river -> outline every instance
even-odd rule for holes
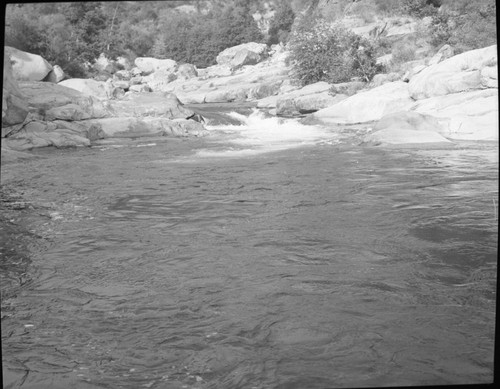
[[[18,211],[35,243],[28,244],[30,266],[21,283],[2,290],[2,351],[5,388],[101,388],[296,389],[488,383],[493,381],[498,225],[498,143],[462,143],[454,149],[415,150],[366,147],[348,132],[302,125],[296,121],[268,118],[255,111],[248,117],[232,112],[226,124],[211,121],[209,137],[197,139],[151,138],[103,141],[91,148],[67,150],[40,149],[35,152],[40,158],[2,166],[2,185],[22,188],[24,199],[33,209]]]

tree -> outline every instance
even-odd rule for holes
[[[335,83],[350,81],[354,77],[359,77],[368,82],[381,69],[376,63],[376,54],[374,45],[368,40],[353,33],[340,25],[332,25],[322,20],[319,20],[309,26],[303,25],[292,32],[289,43],[291,54],[293,77],[302,86],[320,81]]]
[[[279,0],[275,14],[271,21],[268,34],[269,32],[268,45],[275,44],[282,42],[286,42],[288,36],[291,30],[293,23],[295,19],[295,14],[291,6],[288,1],[284,0]]]

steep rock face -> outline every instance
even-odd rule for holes
[[[22,123],[28,114],[28,106],[25,101],[26,97],[22,93],[13,75],[9,56],[4,56],[3,81],[2,108],[2,137],[5,136],[8,131],[6,129],[4,134],[4,128]]]
[[[427,67],[410,79],[409,90],[411,97],[417,100],[454,93],[470,91],[489,87],[488,82],[489,77],[482,76],[481,74],[484,68],[491,67],[497,65],[497,46],[493,45],[485,48],[465,52],[447,59],[443,61]]]
[[[13,75],[16,80],[23,81],[41,81],[47,76],[52,69],[52,66],[44,59],[39,55],[28,53],[5,45],[5,56],[10,58],[12,66]]]
[[[407,84],[401,81],[391,82],[369,90],[360,92],[332,106],[320,110],[312,114],[317,119],[326,123],[359,123],[377,120],[388,114],[408,109],[412,106],[414,102],[410,97]]]

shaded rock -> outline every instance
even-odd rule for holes
[[[70,121],[74,121],[88,119],[92,116],[78,105],[76,104],[69,104],[61,106],[55,107],[48,109],[45,113],[45,120],[52,121],[57,119]]]
[[[44,59],[40,56],[35,54],[31,54],[5,45],[5,56],[10,58],[12,66],[13,75],[16,80],[23,81],[42,81],[48,74],[52,70],[52,66]]]
[[[481,82],[481,72],[484,67],[494,66],[497,62],[497,45],[484,48],[465,52],[428,67],[412,78],[409,83],[409,91],[412,98],[417,99],[423,99],[435,96],[440,96],[448,94],[467,91],[484,88]]]
[[[70,130],[76,134],[83,136],[91,141],[94,141],[100,139],[104,139],[105,135],[101,128],[96,124],[89,121],[72,122],[61,120],[55,120],[53,123],[56,125],[58,129],[65,129]]]
[[[173,60],[169,59],[157,59],[149,57],[137,57],[134,62],[136,66],[140,71],[142,75],[148,75],[161,69],[165,72],[171,73],[175,73],[177,69],[177,62]]]
[[[253,65],[257,63],[261,60],[261,56],[257,53],[246,49],[243,49],[238,51],[234,57],[229,63],[232,70],[240,68],[245,65]]]
[[[149,75],[142,77],[142,82],[148,85],[153,91],[158,92],[168,92],[169,88],[168,84],[177,79],[177,74],[170,69],[164,68],[166,69],[158,69],[153,73]]]
[[[408,91],[408,84],[397,80],[396,82],[388,83],[372,89],[358,93],[332,106],[320,110],[312,114],[317,119],[326,123],[358,123],[378,120],[385,115],[403,110],[409,109],[414,103],[410,97]]]
[[[362,89],[366,87],[366,83],[361,81],[351,81],[349,82],[339,83],[331,85],[330,91],[331,93],[347,95],[347,96],[351,96],[355,94]]]
[[[36,82],[21,82],[19,85],[21,91],[28,101],[31,112],[40,112],[43,118],[46,111],[57,107],[64,106],[70,104],[76,104],[91,117],[102,117],[109,116],[110,112],[104,102],[92,96],[84,95],[76,90],[61,85],[61,83],[57,84],[42,82]]]
[[[252,88],[248,92],[248,96],[247,96],[249,100],[257,100],[266,97],[274,95],[278,93],[283,82],[281,79],[277,81],[268,83],[263,83],[259,84]]]
[[[198,69],[198,76],[202,79],[212,78],[216,77],[220,77],[231,76],[233,72],[232,71],[231,67],[228,65],[215,65],[202,69]]]
[[[58,129],[54,123],[50,123],[38,121],[28,122],[19,132],[8,138],[8,146],[12,149],[20,151],[33,149],[34,148],[52,146],[60,148],[65,147],[90,146],[90,140],[80,134],[76,133],[70,129]]]
[[[230,102],[234,102],[245,101],[247,97],[246,91],[241,88],[222,88],[206,93],[206,94],[204,99],[205,103]]]
[[[113,79],[115,80],[119,80],[130,81],[132,77],[132,75],[130,71],[126,70],[118,70],[120,71],[116,71],[113,75]]]
[[[280,116],[292,116],[311,113],[335,104],[347,98],[347,95],[338,94],[334,96],[330,95],[326,90],[322,92],[305,95],[301,95],[290,98],[285,98],[278,96],[276,107],[276,114]]]
[[[43,81],[47,82],[58,83],[64,80],[66,76],[64,72],[60,66],[56,65],[55,65],[45,78]]]
[[[130,82],[126,80],[118,80],[116,79],[112,81],[112,85],[116,88],[120,88],[126,91],[127,90],[128,90],[130,86]]]
[[[105,82],[93,80],[94,79],[86,79],[75,78],[71,79],[67,79],[57,84],[80,92],[85,95],[89,96],[93,96],[102,99],[108,99],[108,94]]]
[[[250,54],[253,62],[255,58],[255,63],[259,62],[266,58],[268,54],[268,47],[266,44],[262,43],[249,42],[228,48],[224,50],[217,56],[216,60],[217,64],[229,66],[231,68],[232,68],[243,60],[241,59],[248,56],[248,52],[252,52],[254,54]]]
[[[101,129],[106,138],[113,137],[139,137],[162,136],[175,136],[179,137],[188,136],[203,136],[208,133],[202,124],[193,120],[181,119],[169,119],[161,117],[113,117],[115,118],[94,119],[90,121]]]
[[[166,92],[152,92],[148,93],[134,93],[128,94],[122,99],[109,101],[108,107],[112,110],[113,116],[134,117],[144,117],[148,116],[152,117],[179,118],[187,118],[193,115],[194,112],[184,107],[177,97],[174,94]]]
[[[141,93],[145,93],[152,92],[152,90],[148,85],[144,84],[134,84],[129,87],[129,92]]]
[[[446,44],[445,43],[438,51],[429,61],[428,66],[436,65],[446,59],[450,58],[454,56],[454,50],[450,45]]]
[[[198,76],[198,72],[195,66],[191,64],[180,64],[176,72],[177,78],[181,80],[185,80],[193,78]]]
[[[440,122],[441,128],[440,133],[444,136],[451,139],[474,140],[496,140],[499,138],[498,105],[498,89],[486,89],[452,94],[420,100],[412,106],[412,110],[435,117]]]
[[[23,122],[28,114],[29,110],[25,100],[26,98],[21,91],[18,84],[13,75],[12,69],[9,57],[4,55],[3,82],[2,107],[2,138],[9,133],[3,130],[4,127],[12,126]]]
[[[137,85],[142,84],[142,76],[134,76],[130,79],[130,83],[131,87],[133,85]]]

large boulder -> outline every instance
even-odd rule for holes
[[[119,100],[112,100],[108,102],[108,107],[112,112],[112,116],[117,117],[162,117],[172,119],[180,118],[185,119],[192,116],[194,112],[184,107],[175,94],[164,92],[150,92],[148,93],[132,93],[128,94]]]
[[[165,92],[169,90],[169,85],[173,81],[177,79],[177,75],[175,70],[168,68],[161,68],[146,76],[142,76],[142,83],[147,84],[153,91],[158,92]]]
[[[195,66],[191,64],[186,63],[179,65],[179,66],[176,72],[177,78],[181,80],[185,80],[197,77],[198,76],[198,72]]]
[[[88,121],[99,128],[106,138],[123,137],[140,137],[163,136],[175,136],[179,137],[196,136],[203,136],[207,134],[207,131],[202,124],[193,120],[181,119],[170,119],[162,117],[112,117],[114,118],[94,119]]]
[[[29,53],[5,45],[5,56],[10,58],[12,66],[13,74],[15,79],[21,81],[42,81],[49,73],[52,69],[52,67],[45,59],[38,55]]]
[[[45,78],[43,81],[55,83],[58,83],[62,81],[66,78],[66,76],[63,70],[59,65],[55,65]]]
[[[80,92],[85,95],[89,96],[93,96],[104,100],[110,98],[110,93],[107,87],[106,82],[102,81],[98,81],[91,79],[71,78],[73,79],[67,79],[57,84]]]
[[[383,117],[374,125],[373,132],[365,137],[364,142],[369,144],[376,145],[404,147],[420,147],[424,146],[441,147],[448,147],[453,146],[453,143],[439,134],[440,124],[436,119],[430,116],[412,112],[403,111],[390,114]]]
[[[26,98],[22,93],[13,75],[11,64],[9,57],[4,55],[3,82],[2,107],[2,137],[6,135],[3,129],[7,127],[22,123],[25,119],[29,112],[27,103],[26,102]]]
[[[178,66],[176,61],[169,59],[159,59],[148,57],[137,57],[134,62],[136,67],[141,71],[142,75],[148,75],[161,69],[173,73],[176,71]]]
[[[81,93],[74,89],[63,86],[62,83],[56,84],[44,82],[21,82],[19,85],[21,91],[28,101],[31,112],[38,113],[43,117],[47,112],[56,108],[71,105],[76,105],[90,117],[105,117],[111,115],[105,103],[98,99],[92,96],[88,96]]]
[[[22,129],[7,139],[7,146],[14,150],[22,151],[40,147],[54,146],[60,148],[65,147],[90,146],[90,141],[85,134],[79,132],[78,130],[65,128],[58,128],[57,124],[49,122],[39,121],[32,121],[24,125]]]
[[[217,64],[227,66],[234,69],[242,66],[245,64],[254,64],[259,62],[266,58],[268,54],[268,47],[266,44],[262,43],[249,42],[228,48],[219,53],[216,59]]]
[[[451,139],[472,140],[498,140],[499,136],[498,105],[498,89],[487,89],[451,94],[444,96],[439,96],[421,100],[415,103],[412,109],[416,112],[434,116],[440,123],[440,133],[446,137]]]
[[[333,105],[347,97],[346,95],[340,94],[333,96],[330,94],[331,84],[321,81],[287,93],[278,96],[276,102],[276,111],[277,115],[286,116],[292,116],[314,112],[326,107]]]
[[[408,89],[408,84],[400,81],[387,83],[373,89],[361,92],[349,97],[334,105],[320,110],[312,114],[313,117],[324,123],[360,123],[378,120],[387,114],[409,109],[414,103],[409,94]]]
[[[497,46],[493,45],[485,48],[469,51],[462,53],[430,66],[426,68],[419,73],[412,77],[409,83],[409,91],[412,98],[417,99],[425,99],[431,97],[486,88],[489,85],[484,85],[484,79],[481,75],[482,70],[486,67],[490,67],[497,64]]]

